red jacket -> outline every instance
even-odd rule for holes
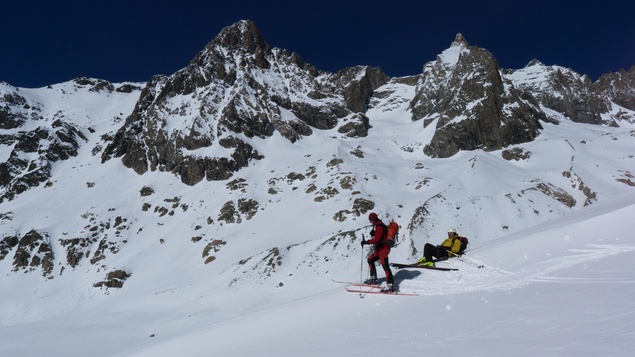
[[[375,232],[374,237],[367,241],[368,244],[375,244],[375,252],[382,256],[388,256],[391,249],[388,245],[383,243],[386,238],[387,228],[385,224],[379,219],[374,222],[374,230]]]

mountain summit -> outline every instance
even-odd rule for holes
[[[212,45],[219,45],[234,53],[242,50],[254,55],[256,59],[254,63],[257,67],[262,69],[267,68],[265,55],[270,54],[270,47],[265,41],[255,23],[252,21],[243,20],[231,26],[224,28],[214,41],[212,41]]]
[[[338,127],[338,131],[347,137],[365,136],[368,119],[360,112],[375,88],[388,80],[380,70],[363,67],[344,70],[337,74],[319,73],[312,67],[303,63],[299,56],[280,49],[270,49],[252,21],[242,21],[225,29],[198,54],[189,66],[169,77],[157,77],[147,84],[135,109],[103,153],[103,162],[121,156],[123,164],[140,174],[155,170],[172,172],[180,177],[185,184],[193,185],[203,180],[224,180],[253,160],[259,160],[264,157],[252,147],[251,138],[267,139],[276,132],[292,142],[311,134],[314,129],[326,130]],[[197,150],[196,155],[188,154]]]
[[[451,47],[462,47],[467,48],[470,46],[469,45],[464,37],[461,33],[458,33],[455,38],[455,40],[451,43]]]

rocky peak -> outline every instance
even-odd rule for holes
[[[203,180],[225,180],[252,161],[264,158],[251,146],[251,138],[265,139],[277,133],[293,142],[312,133],[313,129],[328,130],[337,127],[341,120],[348,122],[338,128],[338,132],[348,137],[365,136],[369,121],[363,114],[373,90],[388,80],[379,69],[351,69],[351,75],[321,75],[312,67],[301,62],[300,56],[283,50],[270,48],[252,21],[244,20],[225,28],[186,67],[168,78],[158,78],[148,83],[135,109],[102,154],[102,161],[121,156],[123,164],[141,174],[149,170],[173,172],[185,183],[193,185]],[[212,147],[216,145],[234,152],[229,156],[212,156],[190,155],[190,151]],[[292,113],[283,118],[282,112]]]
[[[572,70],[558,66],[547,66],[534,58],[524,69],[512,71],[505,75],[514,82],[514,86],[537,100],[543,106],[552,109],[576,122],[615,125],[612,121],[603,120],[601,113],[608,112],[608,106],[594,90],[592,84],[587,76],[582,76]]]
[[[254,22],[249,20],[243,20],[224,28],[216,38],[211,43],[233,50],[243,49],[250,53],[257,54],[255,53],[267,52],[270,50],[269,46],[265,41],[258,28]]]
[[[609,73],[603,74],[593,86],[594,92],[604,94],[606,102],[613,102],[618,105],[629,110],[635,110],[635,66],[632,66],[628,71],[623,69],[615,73]],[[621,110],[619,110],[618,118],[622,119],[626,114]],[[631,120],[635,120],[635,118],[628,118]]]
[[[546,66],[542,63],[542,62],[537,59],[532,59],[525,67],[525,68],[537,66],[542,67]]]
[[[468,48],[469,46],[469,44],[461,33],[458,33],[455,38],[453,42],[451,43],[451,47],[461,47]]]
[[[424,149],[424,153],[432,157],[450,157],[460,150],[472,150],[476,149],[495,150],[509,145],[533,140],[541,127],[539,121],[544,118],[536,103],[521,99],[518,94],[501,76],[501,71],[494,57],[489,51],[474,46],[467,48],[467,43],[462,35],[458,34],[450,49],[444,51],[437,60],[424,65],[422,77],[417,86],[415,96],[411,102],[412,121],[423,119],[423,127],[435,123],[436,127],[435,133],[431,141]]]
[[[167,83],[159,97],[190,94],[198,88],[209,86],[215,79],[231,85],[239,75],[236,71],[249,68],[268,69],[273,56],[271,48],[266,42],[254,22],[249,20],[242,21],[226,27],[194,57],[187,67],[170,76]]]

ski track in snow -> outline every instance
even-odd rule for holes
[[[589,278],[569,277],[557,276],[561,272],[574,267],[582,269],[586,263],[600,260],[620,254],[635,252],[635,245],[600,245],[590,244],[587,249],[570,249],[569,252],[574,254],[555,257],[526,267],[516,272],[506,271],[488,266],[484,263],[475,259],[467,257],[445,261],[436,264],[440,267],[448,267],[459,268],[459,271],[437,271],[413,268],[409,269],[393,269],[393,274],[402,292],[412,292],[423,296],[442,295],[448,295],[479,291],[508,290],[520,288],[535,282],[566,282],[570,283],[589,282],[612,282],[635,283],[635,279],[623,279]]]

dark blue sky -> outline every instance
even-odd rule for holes
[[[19,87],[38,87],[67,81],[80,76],[96,77],[114,82],[148,80],[155,74],[169,75],[182,68],[225,27],[243,19],[254,20],[269,45],[298,53],[304,60],[321,70],[332,71],[355,65],[380,66],[390,77],[420,74],[423,65],[449,46],[457,33],[462,33],[470,44],[490,50],[503,68],[519,69],[535,58],[546,64],[568,67],[595,80],[603,73],[628,69],[635,64],[635,2],[623,0],[585,1],[554,0],[512,1],[345,1],[257,1],[245,0],[205,1],[183,0],[38,1],[22,0],[3,3],[0,9],[0,80]]]

